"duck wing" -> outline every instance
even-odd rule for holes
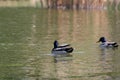
[[[115,42],[107,42],[108,47],[109,46],[118,47],[119,45]]]
[[[63,44],[58,46],[59,48],[66,47],[70,46],[70,44]]]

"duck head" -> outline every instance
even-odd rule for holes
[[[100,37],[100,39],[96,42],[102,42],[102,43],[106,42],[106,41],[105,37]]]
[[[57,40],[55,40],[53,44],[54,44],[54,48],[57,48],[59,44]]]

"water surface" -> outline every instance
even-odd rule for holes
[[[120,78],[120,62],[119,64],[120,49],[116,50],[109,49],[101,50],[98,46],[99,44],[95,42],[100,38],[98,37],[104,36],[110,41],[114,40],[115,41],[119,43],[120,43],[120,26],[119,28],[120,22],[120,12],[103,10],[88,10],[90,11],[82,10],[77,11],[75,10],[48,10],[44,9],[26,8],[0,8],[0,80],[119,80]],[[74,52],[69,56],[58,57],[56,58],[57,62],[55,64],[55,60],[54,57],[49,54],[51,54],[51,50],[53,47],[53,42],[54,40],[58,40],[60,44],[65,43],[70,43],[73,48],[74,48]]]

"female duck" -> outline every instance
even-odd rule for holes
[[[52,50],[52,54],[57,54],[55,55],[60,54],[64,54],[73,52],[73,48],[69,46],[71,45],[70,44],[66,44],[60,45],[59,44],[57,40],[55,40],[53,44],[54,44],[54,48]]]
[[[101,42],[100,47],[103,48],[111,48],[109,47],[114,48],[118,48],[119,45],[115,42],[110,42],[106,41],[105,37],[101,37],[99,40],[99,41],[96,42]]]

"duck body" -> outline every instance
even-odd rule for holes
[[[118,48],[119,45],[115,42],[110,42],[106,41],[105,37],[101,37],[98,42],[101,42],[100,47],[103,48]]]
[[[101,43],[100,46],[102,48],[118,48],[118,44],[115,42],[103,42],[105,43]]]
[[[66,44],[58,45],[58,44],[55,40],[54,45],[54,47],[51,52],[52,52],[53,55],[59,55],[68,54],[73,52],[73,48],[69,45],[71,44]]]

